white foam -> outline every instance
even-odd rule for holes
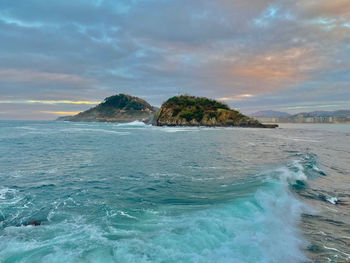
[[[337,204],[338,200],[336,197],[327,197],[326,200],[331,203],[335,205]]]
[[[172,127],[162,126],[164,127],[159,127],[159,131],[160,130],[164,132],[170,133],[183,132],[196,132],[200,130],[200,128],[196,127],[188,128],[190,127]]]
[[[126,123],[119,123],[116,125],[120,127],[131,126],[135,126],[140,127],[138,126],[143,127],[148,125],[141,121],[137,121],[137,120],[132,122]]]
[[[315,165],[314,164],[312,168],[317,171],[320,172],[321,170]]]
[[[16,204],[22,199],[17,190],[5,187],[0,189],[0,209],[2,205],[5,205],[6,208],[8,205],[12,205]]]
[[[310,139],[311,138],[306,138],[292,137],[288,137],[280,135],[281,136],[271,136],[274,138],[285,140],[297,141],[306,142],[319,142],[321,141]]]
[[[17,191],[13,189],[10,189],[6,187],[1,189],[0,190],[0,200],[7,200],[15,198],[16,194]]]
[[[294,183],[297,181],[307,181],[307,177],[304,172],[304,169],[300,162],[300,160],[294,160],[292,164],[292,169],[290,169],[286,167],[283,167],[276,170],[281,173],[281,179],[283,179],[287,181],[289,183]]]
[[[121,211],[118,212],[123,216],[134,219],[138,219],[136,217],[132,216],[125,212]]]
[[[113,134],[124,135],[128,135],[131,133],[127,132],[123,132],[111,130],[102,129],[90,128],[70,128],[68,129],[64,129],[61,131],[68,132],[91,132],[104,133]]]
[[[15,127],[16,129],[31,130],[39,130],[37,128],[29,126],[18,126],[20,127]]]
[[[328,247],[324,245],[323,247],[326,249],[338,252],[342,254],[347,256],[348,258],[349,260],[350,258],[350,254],[344,252],[338,249],[330,247]]]

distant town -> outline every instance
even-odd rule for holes
[[[295,114],[294,115],[283,112],[267,110],[268,111],[261,111],[248,115],[254,118],[263,123],[350,123],[350,110],[325,111],[306,112]]]

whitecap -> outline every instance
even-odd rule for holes
[[[3,188],[1,189],[0,190],[0,200],[7,200],[15,198],[16,194],[17,191],[13,189],[7,188]]]
[[[307,176],[305,175],[303,166],[301,165],[300,160],[294,160],[291,166],[292,170],[287,167],[282,167],[276,170],[280,173],[281,173],[281,178],[289,182],[290,183],[294,183],[297,181],[305,181],[307,180]]]
[[[274,138],[285,140],[297,141],[306,142],[319,142],[321,141],[311,139],[309,138],[304,138],[294,137],[278,136],[271,136]]]
[[[134,126],[139,127],[143,127],[148,126],[148,125],[141,121],[136,120],[136,121],[131,122],[127,123],[118,123],[117,126],[120,127],[127,127],[129,126],[136,127]]]
[[[323,247],[326,249],[339,252],[340,253],[347,256],[348,258],[349,260],[350,258],[350,254],[344,252],[338,249],[330,247],[328,247],[324,245]]]
[[[131,133],[127,132],[123,132],[111,130],[102,129],[84,128],[70,128],[68,129],[64,129],[61,131],[68,132],[93,132],[106,133],[113,134],[124,135],[128,135]]]
[[[314,164],[312,168],[316,171],[320,172],[321,170],[315,165]]]
[[[16,129],[29,130],[39,130],[37,128],[29,126],[18,126],[20,127],[15,127]]]
[[[160,127],[160,130],[164,132],[170,133],[183,132],[195,132],[200,130],[200,128],[196,127],[191,128],[187,127],[186,128],[184,127],[171,127],[163,126],[165,127]]]
[[[136,217],[132,216],[125,212],[121,211],[118,212],[123,216],[134,219],[138,219]]]
[[[332,204],[335,205],[338,203],[338,199],[335,197],[326,197],[326,200]]]
[[[11,205],[13,205],[17,203],[21,200],[21,198],[18,194],[18,191],[14,189],[12,189],[5,187],[7,188],[4,188],[0,189],[0,204]]]

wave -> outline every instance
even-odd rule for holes
[[[27,262],[83,262],[87,261],[98,262],[113,262],[116,258],[121,262],[258,262],[264,263],[275,262],[295,263],[308,261],[303,251],[307,244],[302,238],[298,225],[300,221],[301,214],[308,208],[294,196],[290,189],[290,184],[299,179],[306,180],[301,164],[297,161],[287,166],[263,173],[268,178],[252,194],[228,202],[209,205],[200,209],[189,206],[175,206],[170,204],[146,209],[141,213],[130,210],[116,210],[103,205],[103,212],[93,216],[93,221],[91,215],[78,215],[69,212],[76,205],[71,199],[69,210],[59,210],[67,209],[65,200],[60,204],[55,201],[55,208],[48,213],[47,224],[39,227],[6,227],[0,241],[0,261],[9,259],[9,255],[25,255]]]
[[[287,180],[290,184],[294,184],[298,181],[307,181],[307,177],[304,171],[304,168],[300,160],[294,160],[292,164],[291,164],[289,168],[281,168],[281,170],[283,173],[283,174],[282,178]],[[292,173],[290,169],[291,167],[294,171]]]
[[[150,126],[141,121],[137,121],[137,120],[132,122],[126,123],[119,123],[115,126],[122,127],[141,127]]]
[[[131,133],[127,132],[123,132],[111,130],[104,129],[88,128],[70,128],[68,129],[62,129],[63,132],[71,132],[75,133],[76,132],[93,132],[104,133],[113,134],[124,135],[128,135]]]
[[[306,257],[301,249],[307,245],[301,237],[298,224],[304,205],[290,193],[282,181],[274,181],[258,189],[254,195],[248,198],[238,199],[228,204],[223,204],[197,212],[187,213],[169,217],[164,214],[146,213],[145,218],[139,218],[139,222],[134,225],[133,229],[138,229],[137,233],[130,233],[127,239],[120,240],[113,253],[122,261],[127,262],[258,262],[306,262]],[[149,233],[138,239],[146,225]],[[119,231],[115,230],[114,235],[121,235]],[[167,207],[162,207],[163,211],[167,211]]]
[[[195,132],[200,131],[201,128],[199,127],[169,127],[165,126],[161,127],[157,127],[158,130],[169,133],[184,132]]]
[[[338,201],[337,197],[330,197],[332,196],[326,198],[326,200],[332,204],[334,204],[334,205],[338,203]]]

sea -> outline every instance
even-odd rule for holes
[[[0,121],[0,263],[21,262],[93,263],[108,262],[216,262],[253,263],[341,262],[350,260],[350,125],[294,124],[282,124],[278,129],[182,127],[156,127],[137,122],[124,124],[110,123],[84,123],[45,121]]]

